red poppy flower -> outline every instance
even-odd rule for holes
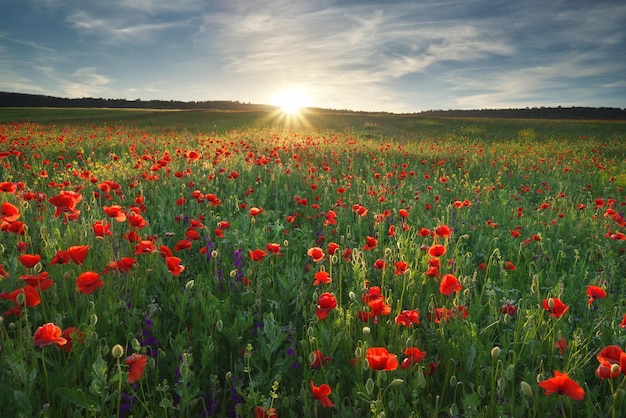
[[[4,224],[5,222],[10,223],[17,221],[21,216],[18,208],[12,204],[7,202],[3,202],[1,207],[0,216],[0,220]]]
[[[318,298],[318,303],[316,309],[316,314],[319,320],[324,319],[332,310],[336,308],[337,304],[337,301],[334,295],[328,292],[323,292]]]
[[[153,245],[153,242],[149,240],[143,240],[136,244],[135,250],[135,254],[146,254],[151,253],[157,250],[155,245]]]
[[[461,290],[462,286],[456,277],[450,274],[446,274],[441,280],[440,285],[440,293],[444,295],[449,295],[453,293]]]
[[[431,246],[428,250],[428,254],[432,257],[439,257],[445,254],[446,252],[446,247],[443,245],[436,244]]]
[[[408,217],[409,216],[409,212],[405,209],[399,209],[398,212],[399,216],[404,219]]]
[[[329,210],[325,215],[325,219],[323,223],[324,226],[332,225],[336,225],[337,224],[336,219],[336,214],[333,210]]]
[[[181,263],[181,259],[177,257],[169,256],[170,257],[165,257],[166,267],[167,265],[168,270],[171,274],[175,276],[179,276],[185,269],[185,265],[184,267]]]
[[[45,290],[51,287],[55,282],[49,278],[48,272],[42,272],[34,275],[24,275],[20,276],[20,280],[21,280],[32,286],[37,289],[41,290]]]
[[[315,275],[315,279],[313,283],[313,286],[317,286],[319,284],[328,284],[332,282],[332,278],[330,277],[328,272],[324,271],[318,271]]]
[[[580,400],[584,399],[585,394],[584,390],[577,382],[570,378],[567,373],[562,373],[556,370],[554,372],[554,377],[545,380],[539,383],[539,386],[545,390],[545,395],[549,395],[555,393],[564,395],[574,400]]]
[[[384,259],[377,259],[374,263],[373,265],[374,269],[378,270],[382,270],[385,269],[387,264],[386,263]]]
[[[326,384],[322,384],[319,386],[315,386],[314,382],[311,379],[310,383],[313,396],[321,403],[323,407],[329,407],[331,408],[335,406],[328,396],[332,393],[330,386]]]
[[[378,240],[373,237],[369,236],[367,236],[366,239],[366,245],[362,248],[365,250],[372,250],[377,247],[378,241]]]
[[[80,293],[85,294],[91,294],[100,287],[104,285],[103,281],[100,279],[100,275],[98,273],[91,271],[86,272],[82,273],[77,277],[76,282],[77,289]]]
[[[103,205],[103,209],[106,214],[110,217],[115,218],[116,221],[121,223],[125,221],[127,217],[121,206],[117,205],[113,205],[108,207]]]
[[[378,286],[373,286],[369,288],[368,287],[367,291],[362,294],[362,301],[369,306],[371,302],[372,303],[378,300],[382,300],[385,298],[382,294],[381,288]]]
[[[41,301],[39,293],[35,287],[29,284],[27,284],[23,287],[15,290],[11,292],[4,292],[0,293],[0,298],[8,300],[12,300],[13,302],[18,303],[17,299],[20,294],[24,294],[24,300],[23,304],[29,307],[33,307],[39,305]]]
[[[312,352],[310,357],[314,357],[310,364],[310,368],[317,369],[321,369],[319,368],[324,367],[325,364],[331,360],[331,358],[323,355],[322,351],[318,350],[316,350]]]
[[[597,371],[600,378],[614,378],[621,373],[626,374],[626,354],[618,345],[611,345],[603,348],[597,356],[597,360],[600,362],[600,366]]]
[[[411,310],[403,310],[400,315],[395,318],[395,323],[402,326],[411,327],[415,324],[419,324],[420,322],[419,311],[415,309]]]
[[[62,332],[61,328],[57,326],[52,323],[46,323],[38,328],[35,332],[34,337],[34,345],[37,347],[42,347],[54,344],[61,346],[65,345],[68,341],[62,337]]]
[[[400,366],[403,369],[407,369],[412,364],[417,363],[423,360],[426,356],[426,352],[421,352],[418,348],[414,347],[410,347],[405,350],[404,353],[407,357],[403,360]]]
[[[512,237],[517,238],[515,237],[520,237],[521,235],[521,233],[517,230],[511,230],[510,233]]]
[[[60,264],[67,264],[71,261],[71,257],[68,251],[66,250],[58,250],[55,255],[52,259],[49,264],[51,265]]]
[[[35,266],[36,264],[40,262],[41,258],[41,256],[37,254],[24,254],[20,256],[19,255],[18,260],[23,266],[27,268],[31,268]]]
[[[370,367],[374,370],[381,370],[388,371],[397,369],[399,364],[398,360],[396,355],[388,352],[387,348],[383,347],[371,347],[366,350],[366,357],[368,361]]]
[[[446,225],[442,225],[435,228],[435,234],[437,237],[446,238],[450,238],[451,234],[451,229]]]
[[[606,298],[607,294],[605,290],[597,286],[589,285],[586,290],[586,294],[589,298],[588,303],[589,304],[591,305],[594,301],[596,299]]]
[[[128,383],[131,384],[139,380],[142,376],[145,368],[147,364],[147,357],[142,354],[134,353],[126,358],[125,362],[129,367],[128,379]]]
[[[256,406],[254,409],[254,418],[278,418],[278,414],[276,408],[265,408],[260,406]]]
[[[325,258],[325,254],[323,250],[321,248],[317,247],[311,247],[307,252],[307,256],[308,254],[312,258],[314,262],[320,262]]]
[[[330,255],[334,255],[339,248],[339,246],[338,244],[334,242],[330,242],[327,247],[327,253]]]
[[[280,254],[281,248],[280,244],[276,243],[270,243],[266,244],[266,250],[271,254]]]
[[[408,264],[403,261],[399,261],[394,263],[394,275],[402,275],[406,273],[408,269]]]
[[[264,212],[265,211],[261,208],[255,207],[251,207],[249,210],[249,216],[253,217],[258,215]]]
[[[80,210],[76,210],[76,206],[82,199],[82,195],[76,192],[65,190],[60,192],[60,194],[47,200],[56,208],[54,216],[58,218],[61,214],[68,213],[68,215],[66,215],[67,219],[76,219],[79,214],[80,214]]]
[[[502,305],[500,309],[500,312],[507,315],[511,316],[515,316],[517,313],[517,308],[513,305],[512,304],[507,302]]]
[[[261,249],[256,249],[249,252],[250,260],[259,262],[263,260],[267,255],[267,253]]]
[[[5,182],[0,182],[0,191],[6,193],[13,194],[16,192],[17,188],[16,184],[12,182],[4,181]]]
[[[92,228],[96,237],[101,238],[102,238],[106,235],[112,235],[112,231],[110,230],[111,226],[107,221],[95,221]]]
[[[127,219],[130,226],[137,229],[141,229],[145,227],[147,225],[147,221],[143,218],[143,216],[133,211],[130,211],[127,216]]]
[[[516,270],[516,266],[510,261],[505,261],[503,266],[505,270],[511,271],[515,271]]]
[[[67,249],[67,251],[71,258],[76,264],[81,265],[84,261],[86,257],[89,250],[89,246],[72,246]]]
[[[183,239],[178,241],[173,250],[176,251],[187,250],[191,249],[192,245],[192,241],[190,241],[186,239]]]
[[[567,305],[557,298],[552,298],[548,299],[544,299],[542,302],[543,308],[549,312],[551,316],[555,317],[559,317],[566,313],[568,309]]]
[[[79,331],[77,327],[68,327],[62,331],[62,336],[68,341],[64,346],[64,351],[69,352],[72,350],[74,341],[83,342],[83,334]]]
[[[626,314],[624,314],[621,322],[619,326],[621,328],[626,328]]]

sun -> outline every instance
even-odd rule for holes
[[[283,113],[293,116],[298,114],[302,108],[310,105],[310,100],[307,91],[303,89],[288,89],[279,92],[274,95],[273,104],[279,107]]]

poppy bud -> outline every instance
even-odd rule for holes
[[[122,346],[119,344],[115,344],[117,345],[114,345],[111,351],[111,353],[113,356],[113,357],[117,359],[121,358],[124,354],[124,350]]]
[[[389,386],[396,387],[401,385],[405,382],[404,381],[403,379],[396,378],[391,382]]]
[[[501,351],[500,347],[496,346],[494,346],[491,351],[491,355],[492,359],[495,359],[499,357]]]
[[[363,332],[363,333],[367,335],[370,334],[371,331],[369,327],[365,326],[365,328],[364,326],[362,330]]]
[[[533,392],[531,387],[527,382],[523,381],[520,382],[520,387],[523,394],[529,397],[533,397]]]
[[[548,299],[548,307],[551,309],[553,309],[555,303],[553,298],[549,298],[551,299]]]
[[[370,395],[371,395],[373,391],[374,387],[374,381],[371,379],[373,378],[368,378],[366,382],[366,390],[369,396]],[[366,361],[365,363],[367,363]]]

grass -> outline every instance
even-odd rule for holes
[[[3,187],[1,266],[6,276],[0,284],[2,295],[0,406],[9,416],[261,416],[264,409],[283,417],[366,416],[615,416],[626,407],[622,369],[613,380],[597,377],[600,351],[614,345],[625,349],[624,306],[626,157],[623,146],[624,122],[442,119],[413,116],[310,112],[291,122],[272,114],[192,111],[3,109],[0,139]],[[66,331],[73,345],[40,345],[40,327],[49,322]],[[561,394],[546,394],[543,388],[556,371],[568,374],[585,391],[583,400],[576,399],[572,381],[562,378]],[[36,290],[40,303],[26,297],[24,278],[46,272],[54,283]],[[80,274],[95,272],[103,284],[91,293],[80,292]],[[76,245],[89,247],[85,258],[61,263],[52,260]],[[73,190],[81,199],[57,210],[54,197]],[[39,255],[41,260],[28,268],[18,257],[23,254]],[[588,285],[607,291],[589,304]],[[562,316],[548,312],[560,300],[569,308]],[[98,222],[109,226],[111,235],[95,233]],[[145,359],[145,369],[137,372],[136,358]],[[316,262],[313,247],[325,256]]]

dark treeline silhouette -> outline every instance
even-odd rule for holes
[[[275,110],[273,106],[246,103],[236,101],[192,101],[188,102],[169,100],[170,101],[158,100],[139,100],[92,98],[64,98],[42,95],[36,95],[7,92],[0,92],[0,107],[43,107],[66,108],[134,108],[157,109],[179,109],[184,110],[205,109],[239,111],[254,111]]]
[[[190,101],[186,102],[171,100],[139,100],[92,98],[64,98],[42,95],[37,95],[8,92],[0,92],[0,107],[45,107],[68,108],[132,108],[198,110],[203,109],[237,111],[273,111],[277,107],[261,104],[244,103],[237,101]],[[541,107],[510,109],[443,110],[432,110],[413,113],[411,114],[430,117],[459,117],[537,119],[589,119],[612,120],[626,120],[626,109],[606,107]],[[377,113],[384,114],[388,112],[369,112],[345,110],[339,110],[348,113]],[[318,112],[338,111],[334,109],[322,109],[314,108]]]

